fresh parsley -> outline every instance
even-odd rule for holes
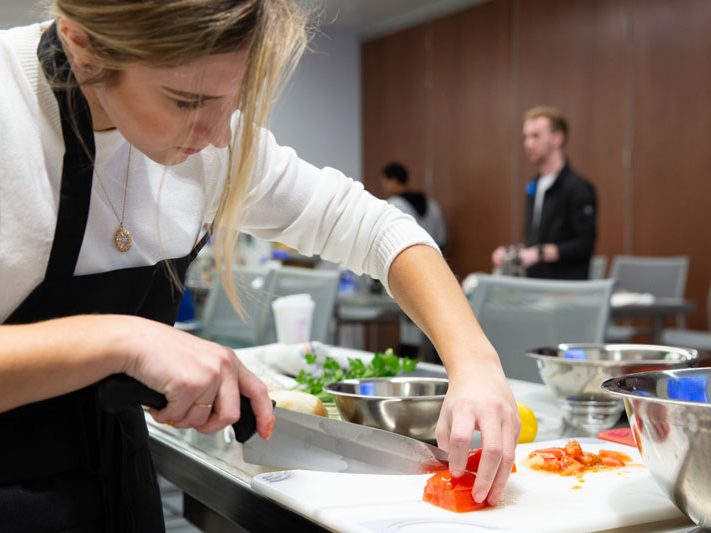
[[[329,383],[356,378],[391,377],[401,372],[411,372],[415,370],[418,360],[397,356],[390,347],[384,352],[376,352],[370,363],[366,364],[361,359],[348,358],[349,369],[342,369],[337,360],[331,357],[326,357],[319,371],[314,368],[315,372],[305,370],[301,370],[295,379],[298,384],[297,389],[319,397],[324,402],[333,402],[333,396],[323,391],[323,387]],[[308,365],[316,365],[317,355],[306,353],[305,358]]]

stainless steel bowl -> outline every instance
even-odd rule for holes
[[[674,503],[698,525],[704,527],[711,527],[711,421],[711,368],[700,368],[666,371],[646,372],[618,377],[605,381],[602,386],[605,391],[623,399],[629,420],[639,451],[653,477]]]
[[[325,385],[324,390],[334,396],[336,405],[342,419],[347,421],[390,431],[421,440],[432,442],[436,440],[435,434],[437,421],[448,386],[448,380],[443,378],[417,377],[393,377],[389,378],[352,379]]]
[[[535,359],[543,382],[558,396],[566,422],[589,433],[594,433],[615,425],[623,411],[623,406],[620,400],[601,391],[600,385],[604,380],[620,375],[643,371],[672,369],[692,366],[696,362],[698,354],[695,350],[656,345],[616,344],[561,344],[556,347],[547,347],[530,350],[526,355]]]
[[[547,347],[530,350],[526,355],[535,359],[542,379],[560,399],[582,394],[599,394],[602,381],[609,378],[631,373],[652,370],[662,370],[692,366],[699,355],[695,350],[655,345],[617,344],[561,344],[555,348]]]

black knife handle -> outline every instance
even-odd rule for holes
[[[124,374],[117,374],[105,378],[97,384],[98,391],[97,395],[99,403],[105,411],[112,413],[117,413],[133,406],[140,405],[161,409],[167,405],[167,400],[164,395],[148,387],[139,381]],[[240,394],[240,419],[232,425],[237,441],[241,443],[245,442],[255,434],[257,429],[256,418],[249,399]]]
[[[167,404],[167,400],[164,395],[148,387],[135,379],[130,377],[125,374],[115,374],[104,379],[97,384],[97,396],[99,403],[105,411],[112,413],[116,413],[137,405],[143,405],[158,409],[163,409]]]

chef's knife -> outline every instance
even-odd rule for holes
[[[356,424],[306,414],[276,407],[274,411],[276,419],[274,432],[267,442],[256,434],[256,421],[249,399],[241,396],[241,419],[232,426],[237,440],[244,443],[243,454],[245,462],[289,469],[299,469],[355,473],[388,474],[418,474],[446,468],[448,457],[447,453],[436,447],[417,440],[387,431]],[[167,402],[163,395],[124,375],[108,377],[99,384],[99,401],[104,408],[110,411],[118,411],[130,405],[141,404],[161,409]]]

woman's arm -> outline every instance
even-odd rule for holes
[[[121,315],[81,315],[25,325],[0,325],[0,412],[37,401],[75,391],[114,373],[126,373],[166,396],[169,404],[163,409],[152,413],[158,422],[169,422],[178,427],[193,427],[204,432],[214,431],[234,422],[239,418],[239,394],[249,396],[257,418],[259,434],[265,438],[269,436],[273,422],[272,408],[264,385],[240,363],[232,350],[160,323],[137,317]],[[213,404],[213,410],[200,407],[195,404]]]
[[[461,288],[439,253],[428,246],[416,245],[406,249],[395,258],[388,274],[390,290],[401,307],[432,341],[448,371],[449,387],[438,422],[437,437],[439,445],[450,452],[450,468],[455,475],[463,473],[473,430],[480,429],[482,437],[483,453],[474,488],[474,498],[479,502],[487,499],[492,505],[499,501],[514,462],[514,452],[520,427],[516,404],[502,370],[498,356],[479,326]]]

